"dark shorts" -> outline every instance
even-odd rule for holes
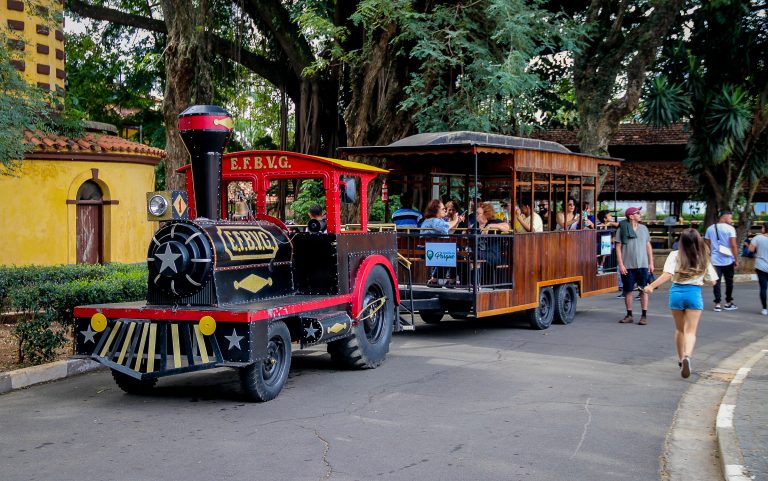
[[[627,269],[627,275],[621,275],[622,287],[624,293],[626,294],[634,290],[636,284],[640,288],[647,286],[649,272],[648,268],[637,268],[635,269]]]

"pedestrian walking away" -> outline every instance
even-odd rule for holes
[[[761,233],[755,236],[750,243],[748,248],[750,253],[754,253],[755,263],[755,270],[759,284],[759,296],[762,308],[761,315],[768,315],[768,309],[766,303],[766,298],[768,287],[768,222],[762,224]]]
[[[649,231],[646,226],[640,223],[641,217],[641,207],[629,207],[625,212],[626,219],[621,221],[615,235],[616,254],[627,313],[618,323],[634,323],[632,308],[633,299],[632,294],[636,284],[640,288],[645,287],[648,282],[649,273],[654,271],[653,254]],[[638,325],[647,325],[648,295],[641,290],[640,299],[642,312]]]
[[[675,330],[674,339],[678,357],[678,364],[682,378],[689,378],[692,368],[691,360],[696,342],[696,336],[699,320],[704,306],[701,290],[703,284],[715,285],[717,273],[711,263],[708,248],[696,229],[688,228],[682,231],[679,240],[679,250],[670,253],[665,263],[662,274],[642,290],[648,295],[655,289],[671,279],[673,283],[669,293],[669,306],[675,322]]]
[[[709,246],[711,254],[711,261],[718,275],[717,281],[713,289],[714,295],[714,311],[719,312],[723,310],[736,310],[737,306],[733,303],[733,283],[735,270],[739,263],[735,229],[732,225],[732,211],[721,211],[718,222],[709,226],[705,234],[705,241]],[[725,278],[725,305],[721,305],[721,278]]]

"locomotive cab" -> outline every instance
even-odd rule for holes
[[[249,151],[221,155],[231,133],[232,119],[223,109],[213,106],[193,106],[180,115],[179,128],[193,162],[179,170],[186,175],[188,218],[164,222],[148,243],[148,294],[146,302],[76,307],[77,354],[92,358],[111,368],[117,384],[128,393],[142,392],[153,386],[160,377],[223,366],[239,368],[243,391],[253,400],[266,401],[276,397],[288,378],[292,344],[301,348],[325,342],[334,361],[354,368],[373,368],[385,359],[392,333],[400,324],[394,322],[399,301],[395,270],[397,250],[393,232],[367,233],[367,184],[386,171],[369,165],[280,151]],[[325,195],[326,227],[314,231],[293,231],[269,210],[270,205],[285,203],[274,186],[303,179],[321,180]],[[233,184],[248,191],[252,205],[235,204],[234,210],[227,201]],[[342,199],[357,201],[356,208],[341,204]]]

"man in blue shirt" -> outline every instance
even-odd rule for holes
[[[422,214],[417,210],[413,209],[412,204],[412,195],[409,191],[402,194],[400,199],[401,207],[392,213],[391,217],[392,221],[396,226],[398,228],[417,228],[419,222],[422,218]]]
[[[720,214],[718,222],[709,226],[705,234],[705,240],[710,247],[711,255],[711,262],[717,273],[718,279],[713,289],[715,306],[714,311],[719,312],[723,310],[736,310],[737,306],[733,302],[733,288],[734,272],[738,265],[739,260],[736,239],[737,235],[732,223],[732,212],[723,210]],[[726,304],[721,306],[721,277],[724,277],[726,286],[725,299]]]

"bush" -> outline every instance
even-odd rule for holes
[[[42,363],[53,359],[57,350],[66,343],[65,330],[53,327],[56,321],[67,330],[74,326],[73,309],[79,305],[140,300],[147,296],[147,269],[145,264],[109,264],[105,265],[73,265],[46,267],[33,266],[19,267],[0,267],[0,309],[6,312],[16,312],[21,316],[13,332],[19,343],[19,362]]]

